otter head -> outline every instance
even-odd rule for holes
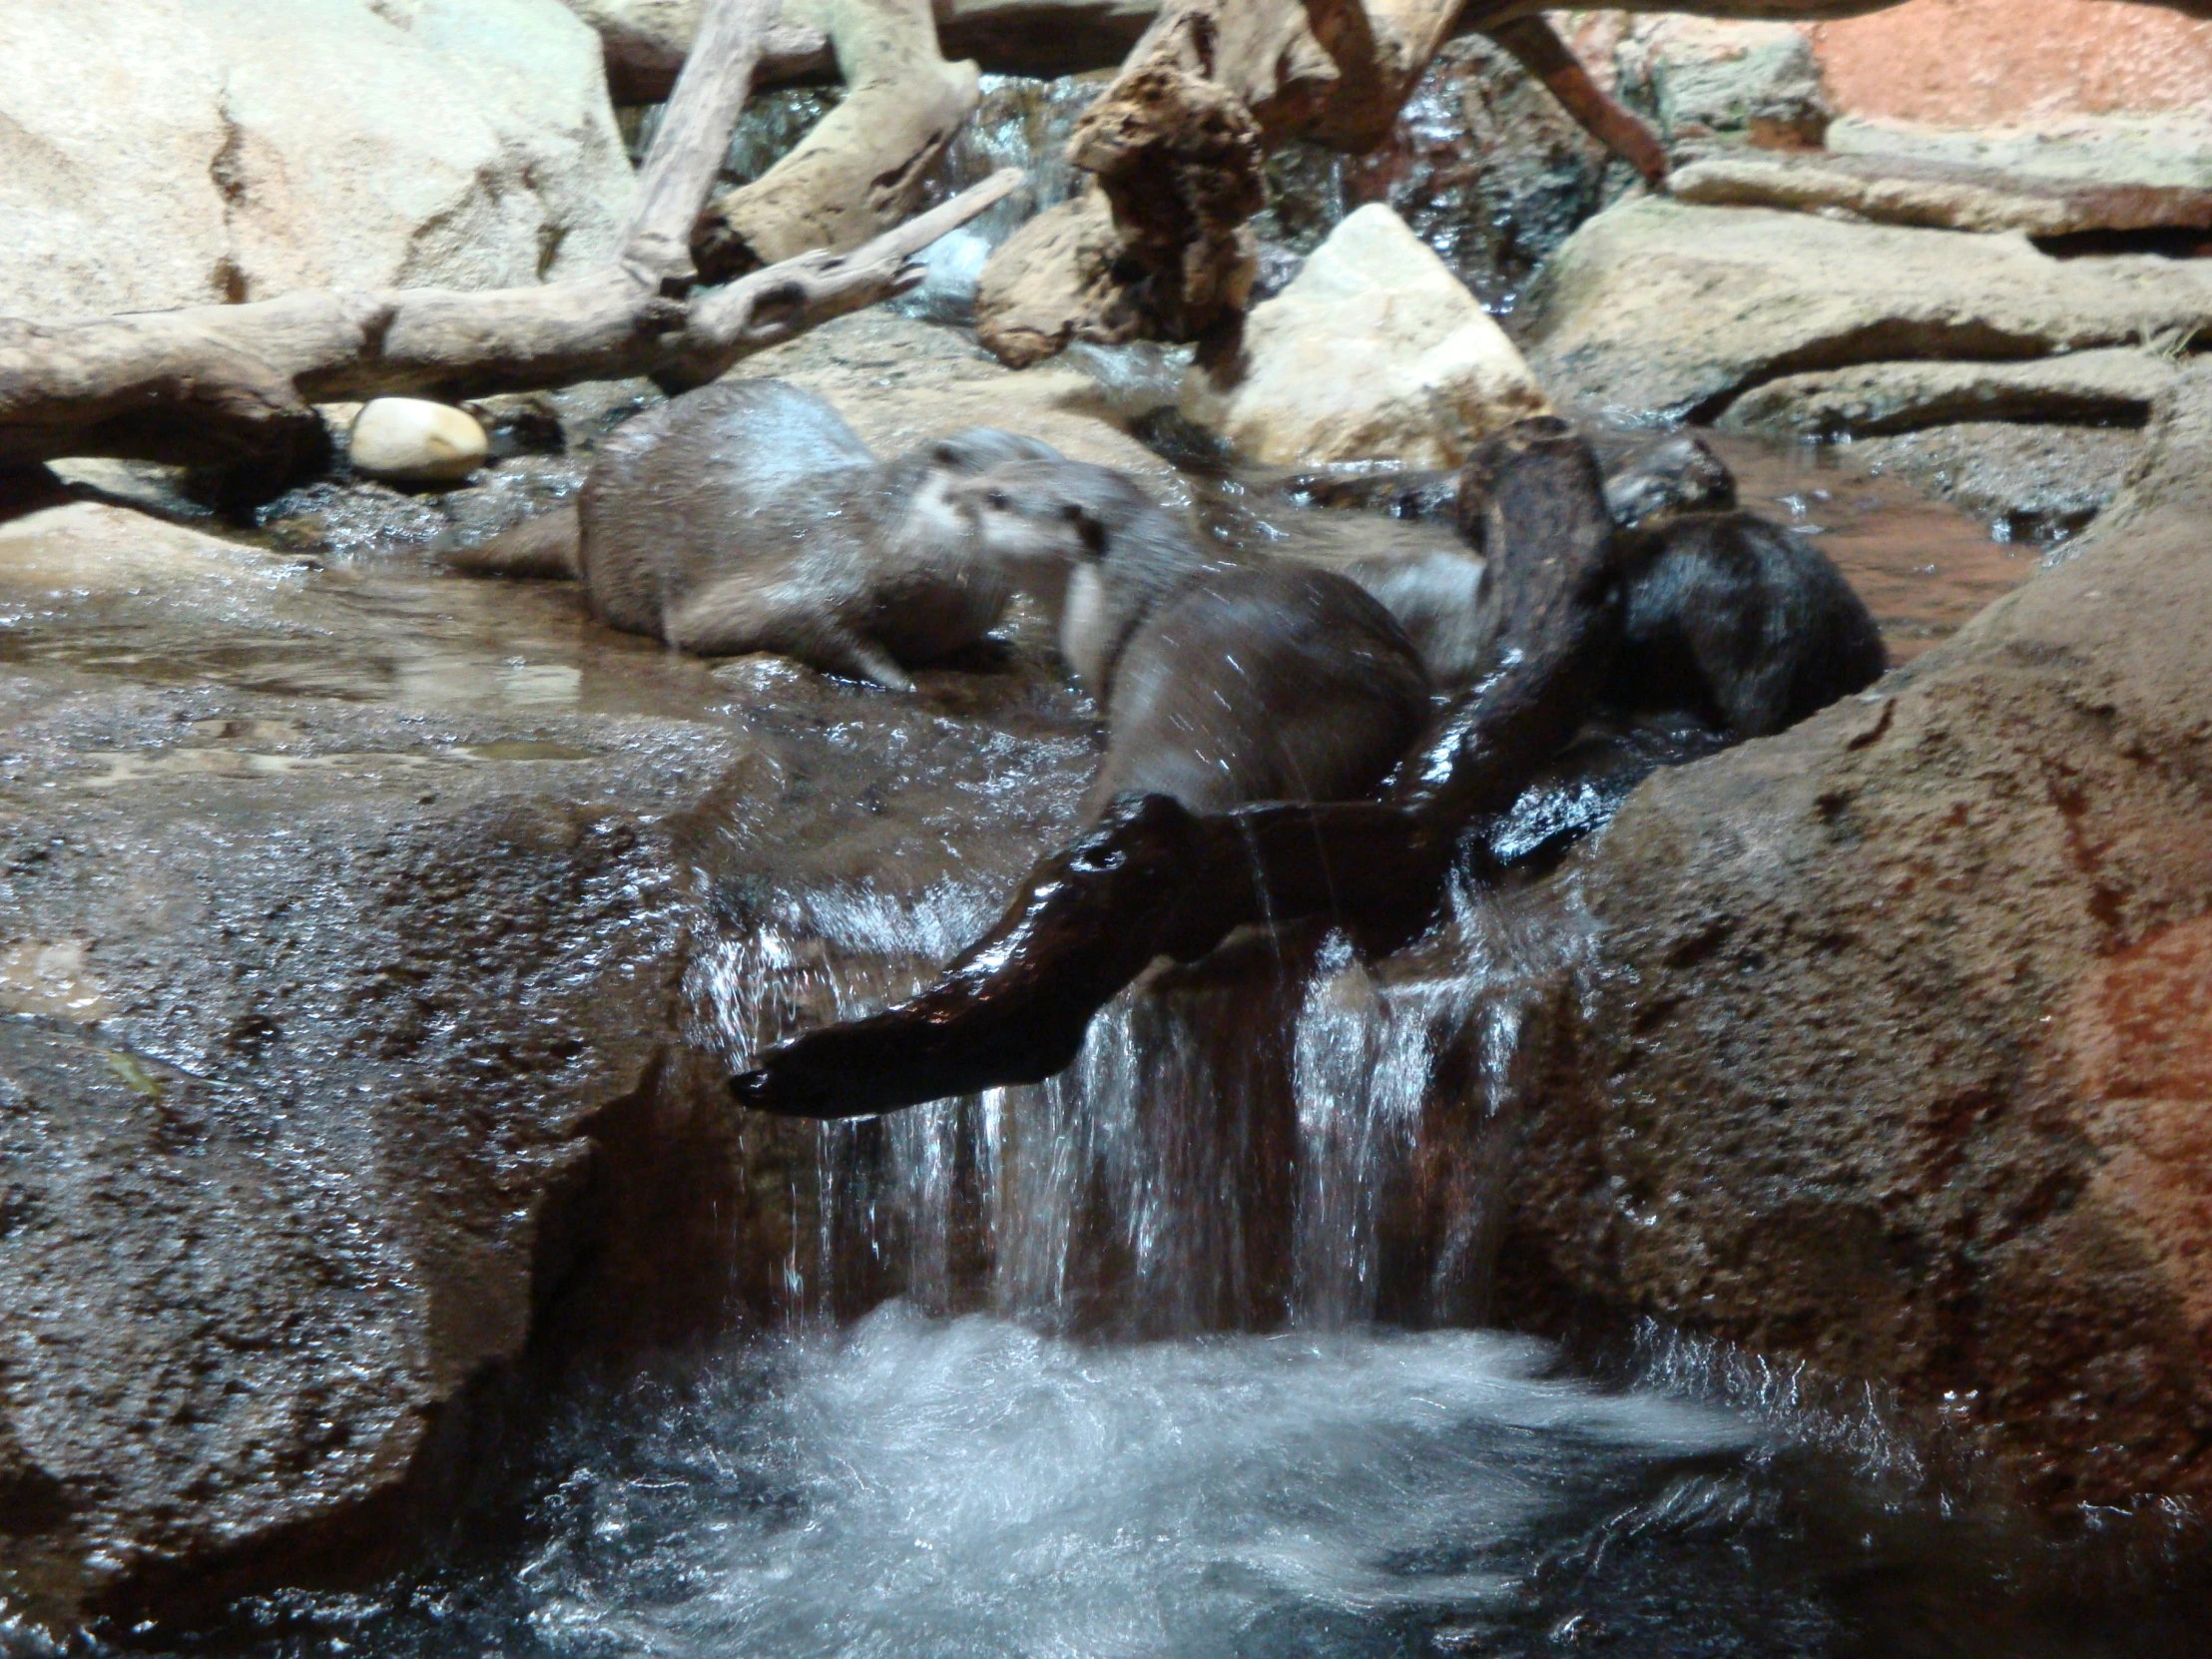
[[[954,498],[972,517],[980,550],[1053,615],[1062,654],[1095,694],[1103,696],[1122,643],[1158,602],[1193,581],[1207,564],[1181,519],[1154,501],[1127,476],[1110,468],[1061,460],[1011,462],[955,489]]]
[[[986,427],[971,427],[921,445],[893,464],[891,471],[903,482],[900,532],[908,541],[918,537],[938,547],[958,544],[973,533],[972,517],[955,501],[955,491],[963,483],[998,466],[1017,461],[1058,461],[1058,452],[1041,441]]]
[[[1606,481],[1608,509],[1621,529],[1656,528],[1659,523],[1690,513],[1731,511],[1737,504],[1736,482],[1728,467],[1698,433],[1682,433],[1653,447]]]

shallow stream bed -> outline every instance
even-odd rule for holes
[[[1482,1654],[2081,1656],[2186,1651],[2205,1638],[2185,1516],[2096,1516],[2064,1543],[1987,1503],[1969,1466],[1935,1465],[1867,1399],[1808,1392],[1803,1380],[1652,1336],[1635,1354],[1575,1355],[1459,1324],[1479,1319],[1486,1221],[1517,1096],[1520,1022],[1576,959],[1572,886],[1462,897],[1443,936],[1374,977],[1327,939],[1245,962],[1255,993],[1199,987],[1107,1015],[1069,1079],[814,1137],[775,1331],[724,1341],[607,1385],[565,1385],[549,1421],[414,1570],[378,1586],[260,1599],[204,1634],[107,1632],[120,1647],[229,1655],[1203,1656]],[[180,746],[88,755],[74,786],[103,797],[176,779],[270,787],[314,764],[410,772],[588,759],[566,717],[664,717],[728,728],[820,794],[821,842],[763,847],[782,889],[753,884],[691,982],[703,1046],[737,1052],[795,1012],[857,1005],[908,982],[973,929],[1023,862],[1065,826],[1088,751],[1088,712],[1017,643],[1008,661],[929,673],[913,706],[757,659],[713,670],[585,622],[570,588],[457,582],[407,558],[362,558],[296,574],[224,620],[145,601],[13,606],[0,663],[104,682],[431,712],[427,759],[380,747],[325,757],[293,727],[222,726]],[[2033,569],[2037,558],[1836,456],[1730,443],[1746,502],[1814,533],[1871,602],[1901,662],[1934,644]],[[1248,480],[1196,485],[1239,546],[1346,559],[1436,541],[1441,528],[1290,507]],[[544,735],[467,741],[465,715],[548,721]]]

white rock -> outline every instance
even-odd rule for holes
[[[599,39],[557,0],[285,0],[279,9],[257,0],[8,0],[0,11],[0,314],[56,318],[240,299],[319,286],[445,285],[475,287],[522,283],[588,267],[615,248],[635,185],[606,95]]]
[[[1185,379],[1180,407],[1187,418],[1227,439],[1243,456],[1271,464],[1390,458],[1425,468],[1455,464],[1475,442],[1517,420],[1549,410],[1542,390],[1513,344],[1444,264],[1384,205],[1364,207],[1341,223],[1284,292],[1254,308],[1246,320],[1241,352],[1231,363],[1194,367]]]
[[[375,399],[363,405],[351,428],[347,450],[354,471],[393,482],[450,482],[464,479],[485,461],[487,437],[479,423],[463,410],[427,400],[394,397]]]

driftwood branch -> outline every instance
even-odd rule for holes
[[[1499,666],[1438,722],[1378,803],[1259,806],[1224,815],[1193,815],[1165,797],[1125,798],[1094,831],[1038,864],[998,922],[919,996],[877,1015],[804,1035],[766,1051],[731,1087],[740,1104],[783,1116],[866,1116],[958,1093],[1045,1078],[1073,1062],[1092,1014],[1159,956],[1196,961],[1239,926],[1326,916],[1379,944],[1408,938],[1433,912],[1462,830],[1479,815],[1505,811],[1536,771],[1574,736],[1603,684],[1619,637],[1614,591],[1634,550],[1614,534],[1597,461],[1587,442],[1558,420],[1529,421],[1475,450],[1463,498],[1486,502],[1483,541],[1495,578],[1484,602]]]
[[[685,386],[715,378],[743,356],[912,286],[923,275],[910,257],[1015,189],[1020,175],[1007,170],[915,220],[848,251],[804,253],[718,289],[683,292],[690,272],[689,239],[730,138],[775,0],[714,0],[702,30],[708,49],[682,79],[644,171],[628,243],[617,265],[569,282],[498,290],[316,290],[251,303],[129,314],[65,324],[0,317],[0,468],[69,456],[109,456],[248,469],[272,488],[322,460],[328,440],[311,403],[411,393],[454,399],[642,374]]]
[[[781,0],[725,0],[706,14],[696,43],[683,68],[641,172],[633,218],[625,239],[622,263],[658,292],[678,293],[696,276],[690,252],[693,232],[726,153],[749,92],[766,28],[774,20]]]
[[[1357,154],[1384,141],[1415,84],[1463,12],[1462,0],[1168,0],[1113,82],[1076,124],[1069,159],[1094,177],[1100,199],[1068,203],[1001,248],[978,287],[978,332],[986,345],[1017,366],[1078,337],[1195,339],[1244,310],[1256,253],[1246,222],[1265,203],[1264,156],[1287,139],[1307,139]],[[1606,96],[1541,17],[1500,18],[1484,26],[1543,82],[1585,128],[1653,180],[1665,177],[1666,153],[1648,128]]]
[[[699,258],[710,275],[719,276],[819,248],[848,249],[913,212],[935,163],[978,102],[978,71],[972,62],[948,63],[941,55],[928,0],[799,0],[806,8],[800,20],[823,24],[847,91],[842,101],[761,179],[712,199],[696,233]]]

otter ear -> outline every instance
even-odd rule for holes
[[[957,446],[949,441],[939,441],[932,446],[930,453],[931,460],[938,465],[950,468],[963,468],[962,456]]]
[[[1070,504],[1064,510],[1064,514],[1074,527],[1086,556],[1094,559],[1103,557],[1106,549],[1107,531],[1103,523],[1078,505]]]

